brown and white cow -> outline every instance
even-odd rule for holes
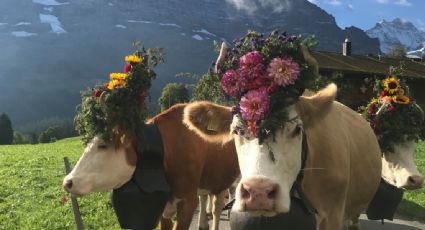
[[[177,210],[177,220],[173,229],[185,230],[189,228],[195,208],[198,206],[198,191],[219,195],[219,199],[215,199],[213,214],[215,219],[213,229],[218,229],[218,222],[225,200],[220,198],[238,177],[240,173],[234,143],[230,142],[226,144],[208,143],[190,130],[183,123],[183,111],[186,105],[180,104],[174,106],[158,115],[148,121],[157,125],[159,129],[164,147],[164,166],[167,179],[171,189],[172,197],[166,206],[161,221],[161,229],[172,229],[171,217]],[[104,191],[119,187],[130,179],[135,169],[136,155],[134,149],[135,143],[128,140],[121,144],[108,143],[96,137],[86,147],[83,154],[70,174],[65,177],[63,183],[64,188],[72,194],[81,195],[97,191]],[[205,228],[208,224],[206,218],[199,228]]]
[[[378,143],[374,134],[368,123],[354,111],[334,100],[336,93],[336,86],[332,84],[313,96],[301,96],[297,103],[287,108],[288,120],[282,122],[282,128],[276,132],[275,141],[270,137],[260,144],[258,138],[245,134],[241,136],[232,131],[241,123],[235,115],[232,121],[228,119],[230,108],[206,102],[201,102],[189,105],[185,109],[185,123],[193,130],[206,140],[215,143],[229,143],[235,142],[242,178],[236,190],[236,199],[232,212],[246,212],[256,215],[273,216],[279,213],[285,213],[289,211],[290,203],[290,190],[301,168],[301,157],[303,133],[306,133],[308,151],[302,187],[308,197],[318,212],[316,216],[317,224],[317,229],[340,229],[344,223],[356,218],[361,212],[365,210],[373,197],[379,185],[381,174],[381,155]],[[274,161],[270,157],[270,149],[274,155]]]

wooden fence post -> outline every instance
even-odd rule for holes
[[[77,230],[83,230],[84,228],[80,212],[78,203],[75,197],[71,196],[71,201],[76,224],[77,226]],[[71,169],[70,170],[70,165],[68,157],[64,157],[65,171],[67,176],[70,173]]]

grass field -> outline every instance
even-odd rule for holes
[[[62,190],[61,185],[64,174],[63,156],[68,156],[73,166],[83,150],[79,137],[63,140],[50,144],[24,145],[0,146],[0,229],[10,230],[17,229],[75,229],[74,219],[71,207],[71,202],[62,203],[60,197],[68,194]],[[83,198],[79,198],[80,209],[86,229],[120,229],[110,202],[110,192],[92,194]],[[416,219],[425,220],[425,188],[414,192],[406,192],[404,201],[399,210],[403,215],[412,216]],[[425,175],[425,142],[421,142],[418,149],[416,162],[421,172]]]

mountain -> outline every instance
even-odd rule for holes
[[[392,21],[383,20],[375,25],[374,27],[365,32],[372,38],[378,38],[380,42],[380,47],[382,52],[387,53],[391,50],[392,46],[399,44],[403,45],[407,50],[414,50],[418,49],[422,47],[422,43],[425,42],[425,32],[419,30],[410,22],[397,18]]]
[[[409,51],[406,53],[408,55],[405,55],[411,58],[415,58],[418,59],[425,58],[425,41],[423,44],[423,47],[417,50]]]
[[[157,104],[157,99],[164,85],[169,82],[194,82],[190,79],[174,78],[177,73],[188,72],[200,74],[205,73],[217,55],[214,51],[213,41],[230,41],[245,34],[250,28],[262,32],[269,32],[274,29],[285,30],[290,34],[315,35],[319,42],[319,49],[340,52],[343,40],[348,37],[353,42],[353,53],[379,53],[379,40],[369,38],[362,30],[352,27],[342,30],[336,25],[334,17],[315,5],[306,0],[293,0],[269,1],[274,4],[266,4],[267,0],[253,0],[248,10],[236,5],[233,0],[112,0],[102,1],[92,0],[2,0],[0,11],[0,46],[2,50],[0,57],[0,112],[7,112],[15,126],[51,117],[74,117],[76,105],[80,103],[80,90],[108,80],[109,73],[121,71],[123,63],[123,56],[133,51],[131,43],[141,40],[146,47],[165,47],[165,63],[155,69],[158,76],[151,89],[151,107]]]

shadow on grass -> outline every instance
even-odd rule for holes
[[[384,221],[386,222],[382,225],[380,221],[362,220],[360,220],[361,226],[363,230],[421,230],[422,228],[415,227],[406,225],[393,223],[390,221]]]
[[[420,220],[420,222],[425,222],[425,207],[419,205],[411,201],[410,201],[403,199],[399,206],[397,210],[397,214],[401,215],[396,217],[405,220]]]

